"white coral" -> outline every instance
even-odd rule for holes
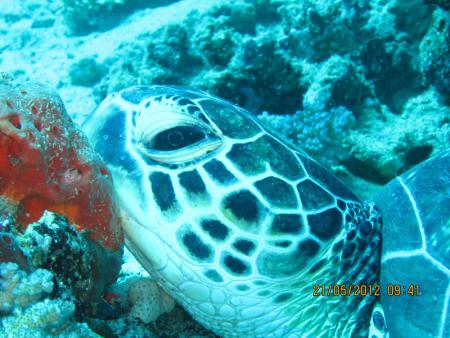
[[[1,263],[0,268],[0,314],[2,315],[0,325],[0,337],[17,337],[40,338],[53,337],[68,338],[87,337],[98,338],[99,336],[90,330],[88,326],[74,321],[75,304],[71,301],[47,298],[54,289],[53,273],[43,269],[37,269],[28,274],[20,269],[16,263]]]
[[[0,312],[6,314],[13,310],[16,307],[23,308],[41,299],[42,297],[51,293],[53,289],[53,274],[47,270],[41,269],[37,269],[28,275],[23,271],[20,270],[17,264],[13,263],[4,263],[0,265]]]
[[[168,295],[157,285],[155,281],[150,278],[141,278],[133,283],[130,287],[128,294],[130,304],[132,305],[129,316],[140,319],[143,323],[150,323],[154,321],[162,314],[170,311],[174,308],[175,304],[174,300]]]
[[[46,299],[29,307],[23,311],[19,310],[12,316],[7,317],[2,320],[2,330],[0,330],[1,337],[12,337],[45,338],[49,337],[70,338],[84,337],[89,338],[99,338],[98,335],[90,330],[86,323],[78,323],[73,321],[75,306],[73,302],[59,299],[49,300],[51,299]]]

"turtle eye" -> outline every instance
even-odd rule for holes
[[[148,123],[142,127],[137,125],[137,136],[136,148],[139,153],[148,158],[159,163],[170,164],[184,164],[201,159],[220,147],[224,143],[221,135],[205,124],[192,118],[177,114],[166,113],[163,115],[154,117],[151,123]]]
[[[166,130],[159,133],[151,140],[147,147],[153,150],[164,151],[168,151],[177,150],[188,146],[193,144],[206,138],[205,132],[201,129],[197,127],[193,126],[178,126]]]

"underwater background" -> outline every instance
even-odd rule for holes
[[[0,71],[9,73],[18,82],[41,81],[58,90],[70,116],[78,125],[110,93],[134,85],[169,84],[201,89],[244,107],[329,169],[361,198],[366,199],[386,183],[415,165],[449,148],[450,142],[450,0],[324,0],[320,1],[244,0],[219,1],[211,0],[23,0],[0,0]],[[167,300],[156,312],[172,311],[154,322],[145,316],[149,305],[143,301],[130,312],[113,315],[114,319],[90,319],[89,326],[79,323],[75,307],[65,303],[54,303],[55,311],[49,316],[49,305],[43,305],[46,284],[53,277],[41,269],[28,275],[10,266],[0,269],[4,282],[0,300],[22,299],[14,308],[0,308],[3,316],[0,337],[21,337],[26,335],[20,328],[27,325],[26,337],[96,337],[96,332],[106,337],[155,337],[163,335],[177,337],[209,337],[214,335],[193,322],[184,311]],[[122,278],[137,279],[148,275],[128,258]],[[132,299],[155,300],[139,293],[150,285],[140,281],[141,285],[135,285]]]

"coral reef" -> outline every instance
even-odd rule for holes
[[[2,255],[2,261],[13,262],[19,265],[24,271],[31,272],[37,269],[45,269],[52,272],[60,288],[64,288],[78,304],[86,309],[92,310],[100,300],[100,296],[104,293],[106,286],[115,281],[117,274],[113,267],[107,270],[104,265],[109,260],[96,252],[97,248],[93,246],[86,233],[80,234],[75,231],[74,227],[68,224],[65,218],[54,213],[46,211],[40,220],[27,226],[26,230],[22,233],[17,231],[18,227],[11,216],[6,217],[0,224],[2,241],[0,245],[0,251]]]
[[[401,116],[388,112],[378,115],[372,114],[370,124],[376,131],[368,134],[361,130],[353,130],[349,137],[351,146],[348,159],[344,160],[349,171],[355,175],[380,184],[384,184],[404,171],[425,160],[433,154],[437,154],[448,149],[450,137],[450,108],[444,105],[442,97],[434,90],[430,89],[422,94],[408,100],[404,107],[404,112]]]
[[[1,305],[0,310],[3,315],[12,313],[13,309],[16,307],[25,308],[41,299],[45,295],[50,295],[53,290],[53,275],[50,271],[42,269],[38,269],[27,275],[27,273],[21,270],[17,264],[13,263],[2,263],[0,266],[1,285],[0,302]]]
[[[60,0],[46,7],[29,0],[42,16],[54,20],[53,27],[59,33],[56,46],[43,44],[42,37],[46,27],[21,31],[21,16],[35,22],[40,18],[30,8],[31,4],[11,4],[0,18],[0,28],[9,38],[0,43],[0,50],[7,50],[4,65],[14,65],[13,73],[22,79],[31,74],[36,78],[46,77],[49,71],[38,71],[42,68],[53,70],[50,77],[71,108],[71,115],[80,122],[96,104],[108,94],[132,85],[169,84],[200,88],[227,99],[257,114],[268,112],[265,121],[270,122],[272,116],[282,135],[289,130],[289,125],[283,128],[275,115],[292,115],[301,110],[294,119],[304,119],[307,126],[318,112],[333,112],[343,107],[354,116],[345,133],[324,132],[318,127],[319,135],[330,135],[330,139],[319,136],[307,144],[308,150],[319,162],[325,163],[342,179],[353,185],[354,181],[378,184],[409,168],[403,158],[415,150],[405,148],[402,144],[390,144],[389,158],[383,161],[389,168],[383,169],[367,159],[357,141],[370,146],[373,135],[379,135],[380,128],[395,133],[395,127],[386,125],[399,122],[392,114],[408,119],[410,125],[421,117],[406,113],[405,107],[410,100],[427,92],[432,85],[443,98],[435,101],[441,108],[448,107],[448,12],[444,12],[446,1],[427,1],[441,6],[426,6],[422,0],[332,1],[273,1],[265,0],[199,1],[79,0]],[[78,34],[106,29],[110,31],[78,38],[65,35],[64,23],[54,14],[62,10],[67,24]],[[18,53],[7,54],[12,50],[30,51],[23,60],[31,61],[32,67],[16,65],[14,58]],[[432,145],[431,157],[442,147],[442,136],[430,134],[428,143]],[[52,55],[52,59],[42,65],[33,53]],[[366,163],[365,170],[355,170],[355,163]],[[367,196],[359,183],[354,186],[360,194]],[[400,142],[400,138],[387,138],[392,142]],[[375,174],[359,176],[362,171]],[[8,24],[14,24],[14,30],[8,30]],[[165,8],[169,14],[170,20],[164,16]],[[327,128],[332,128],[333,123],[326,123]],[[332,122],[334,116],[325,119]]]
[[[364,107],[367,100],[374,100],[375,98],[372,88],[364,76],[360,67],[356,64],[347,58],[336,55],[333,55],[326,61],[322,63],[316,73],[313,77],[311,83],[303,97],[303,105],[304,109],[313,114],[327,111],[332,108],[343,107],[352,111],[356,117],[360,117],[363,113]]]
[[[90,254],[86,239],[76,233],[73,227],[68,224],[66,219],[56,214],[52,213],[46,211],[39,221],[28,226],[24,234],[20,236],[19,242],[22,250],[26,252],[31,259],[33,267],[44,268],[55,273],[59,281],[65,285],[77,299],[86,304],[99,299],[92,295],[100,295],[103,291],[100,286],[105,286],[104,279],[109,280],[103,276],[95,278],[93,267],[95,258]]]
[[[94,88],[99,101],[109,93],[131,86],[148,83],[169,83],[177,85],[184,84],[183,79],[188,79],[200,71],[201,61],[195,54],[191,48],[188,33],[183,27],[176,25],[170,25],[160,29],[162,30],[150,37],[144,36],[138,40],[125,45],[112,57],[105,61],[105,65],[108,70],[107,75],[103,77],[100,83]]]
[[[337,153],[334,144],[336,139],[342,140],[341,142],[345,143],[349,135],[348,130],[354,127],[356,121],[352,113],[344,107],[340,106],[329,110],[319,110],[314,112],[302,110],[298,111],[291,115],[274,115],[264,112],[258,116],[263,122],[274,130],[288,138],[293,144],[298,146],[312,156],[327,159],[322,164],[332,167],[346,157],[347,151]]]
[[[57,230],[54,224],[48,223],[48,218],[54,218],[54,215],[47,214],[36,227],[41,229],[33,229],[33,226],[29,226],[25,235],[15,234],[19,242],[14,254],[9,255],[9,260],[14,261],[24,255],[29,256],[32,267],[28,265],[29,273],[25,272],[15,263],[9,262],[0,264],[0,335],[4,337],[77,337],[81,336],[92,337],[99,337],[85,325],[75,321],[76,299],[85,297],[87,289],[85,285],[77,290],[73,288],[67,288],[65,282],[79,278],[78,272],[84,268],[79,264],[86,258],[86,254],[70,251],[76,247],[71,245],[71,241],[67,241],[67,247],[61,248],[62,252],[54,249],[54,243],[59,243],[60,248],[66,244],[62,241],[69,236],[60,232],[60,236],[48,237],[43,241],[53,245],[44,245],[44,243],[35,241],[43,227],[51,226],[53,230]],[[61,230],[68,231],[76,238],[76,232],[66,224]],[[64,259],[72,260],[72,266],[61,264]],[[8,224],[4,221],[2,225],[2,230],[7,231]],[[38,268],[45,265],[49,266],[50,270]],[[71,254],[77,254],[78,261]],[[12,232],[14,227],[10,227]]]
[[[174,308],[175,303],[148,275],[128,252],[125,256],[125,261],[119,280],[105,291],[106,282],[112,281],[108,273],[115,273],[104,268],[102,276],[97,276],[93,267],[96,258],[85,235],[78,234],[63,216],[46,211],[39,221],[29,225],[23,234],[18,232],[12,216],[2,216],[0,227],[0,260],[0,276],[0,335],[7,337],[23,337],[26,331],[30,337],[98,337],[102,336],[139,337],[156,337],[165,332],[175,335],[183,334],[201,337],[200,333],[204,330],[197,324],[179,307]],[[171,320],[161,319],[161,315],[168,312]],[[206,333],[205,337],[213,337]],[[23,268],[17,264],[24,264]]]
[[[125,15],[122,10],[128,6],[132,5],[138,1],[134,0],[87,0],[63,0],[63,9],[66,22],[71,31],[76,34],[83,34],[101,28],[105,29],[112,26],[114,21]],[[116,13],[120,13],[122,14],[118,17]]]
[[[165,0],[90,0],[22,1],[6,0],[0,2],[0,68],[9,71],[21,80],[42,79],[58,89],[69,108],[69,115],[80,122],[99,101],[111,92],[136,84],[173,84],[200,88],[236,103],[255,113],[270,127],[323,163],[363,198],[369,198],[378,187],[409,168],[447,148],[450,140],[450,47],[449,0],[306,1],[284,0],[181,1]],[[127,260],[119,279],[87,317],[82,297],[75,296],[93,283],[88,280],[98,280],[92,292],[98,297],[104,287],[115,279],[119,265],[121,238],[115,225],[115,211],[110,209],[108,174],[94,155],[84,148],[83,138],[65,125],[67,116],[57,95],[39,86],[23,87],[2,79],[0,90],[0,262],[16,262],[19,267],[5,268],[33,290],[28,296],[16,295],[22,306],[8,301],[2,315],[5,323],[0,334],[8,337],[7,327],[14,336],[70,336],[70,331],[88,337],[96,335],[73,319],[85,321],[102,336],[138,337],[177,336],[214,336],[197,325],[179,306],[150,323],[129,300],[129,287],[134,283],[150,283],[152,293],[139,299],[156,299],[157,292],[148,276]],[[39,220],[46,208],[67,216],[76,233],[60,218],[51,214]],[[41,332],[26,320],[26,315],[43,324],[47,318],[55,319]],[[168,5],[169,19],[150,8]],[[70,161],[61,163],[58,156],[45,156],[51,153],[69,155]],[[15,220],[7,215],[15,215],[24,235],[15,230]],[[54,137],[54,125],[65,131]],[[41,109],[33,116],[33,102]],[[91,258],[97,265],[88,271]],[[0,297],[5,297],[2,278]],[[48,281],[51,275],[53,283],[51,292]],[[67,325],[60,324],[62,317],[67,319]],[[29,281],[42,279],[42,285]],[[17,308],[17,318],[12,313],[12,308]],[[71,264],[63,264],[66,255]],[[31,94],[22,96],[23,88]]]
[[[147,324],[155,322],[162,314],[173,310],[175,306],[174,300],[161,289],[157,284],[141,266],[127,250],[125,250],[124,259],[124,263],[119,278],[108,290],[108,294],[114,295],[109,301],[113,306],[122,308],[127,313],[127,317],[131,321]]]
[[[404,135],[389,139],[398,144],[389,144],[388,158],[377,165],[373,161],[367,162],[374,136],[382,123],[385,130],[386,124],[398,122],[394,115],[402,116],[411,126],[420,116],[405,113],[408,101],[425,93],[428,87],[422,80],[422,72],[438,90],[446,85],[446,51],[434,44],[434,56],[427,55],[420,68],[417,61],[419,46],[431,24],[432,7],[423,5],[420,0],[412,0],[402,4],[394,1],[376,1],[371,3],[356,1],[337,2],[289,1],[234,1],[218,4],[205,13],[193,13],[183,22],[166,26],[151,34],[143,34],[137,39],[119,47],[115,56],[104,61],[108,72],[93,89],[99,99],[112,92],[134,84],[174,84],[201,88],[238,104],[257,114],[266,111],[263,120],[313,155],[351,185],[355,177],[374,184],[381,184],[410,167],[404,160],[417,147],[407,148],[401,141],[405,136],[401,125],[389,126],[390,132]],[[427,136],[432,147],[431,156],[444,147],[442,142],[444,131],[437,135],[431,133]],[[445,109],[446,101],[437,98],[435,109]],[[358,184],[354,186],[363,197],[368,195]],[[355,170],[355,163],[364,163],[364,170]],[[361,142],[370,148],[361,153]]]
[[[74,338],[82,336],[87,337],[100,337],[89,329],[87,325],[75,321],[75,304],[66,297],[51,297],[58,287],[54,280],[54,274],[44,269],[37,269],[28,274],[20,269],[15,263],[0,263],[0,336],[5,337],[31,337],[35,338],[54,337]]]
[[[435,87],[438,91],[447,96],[447,97],[450,102],[450,58],[447,56],[450,55],[450,13],[440,10],[436,10],[433,15],[433,21],[426,35],[423,39],[420,45],[420,51],[421,67],[424,74],[429,83]]]

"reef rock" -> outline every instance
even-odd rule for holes
[[[29,224],[40,219],[46,209],[65,216],[76,232],[84,236],[93,260],[89,267],[94,275],[94,284],[88,291],[88,296],[98,296],[105,285],[113,282],[117,277],[121,261],[123,236],[117,211],[114,201],[111,180],[108,171],[97,154],[92,150],[83,134],[76,128],[67,114],[60,98],[54,91],[40,84],[19,85],[4,75],[0,82],[0,214],[12,216],[19,231],[24,232]],[[7,232],[3,237],[2,252],[12,256],[15,249],[13,240]],[[62,250],[71,245],[62,237],[58,240]],[[23,259],[16,262],[25,268],[28,263]]]

